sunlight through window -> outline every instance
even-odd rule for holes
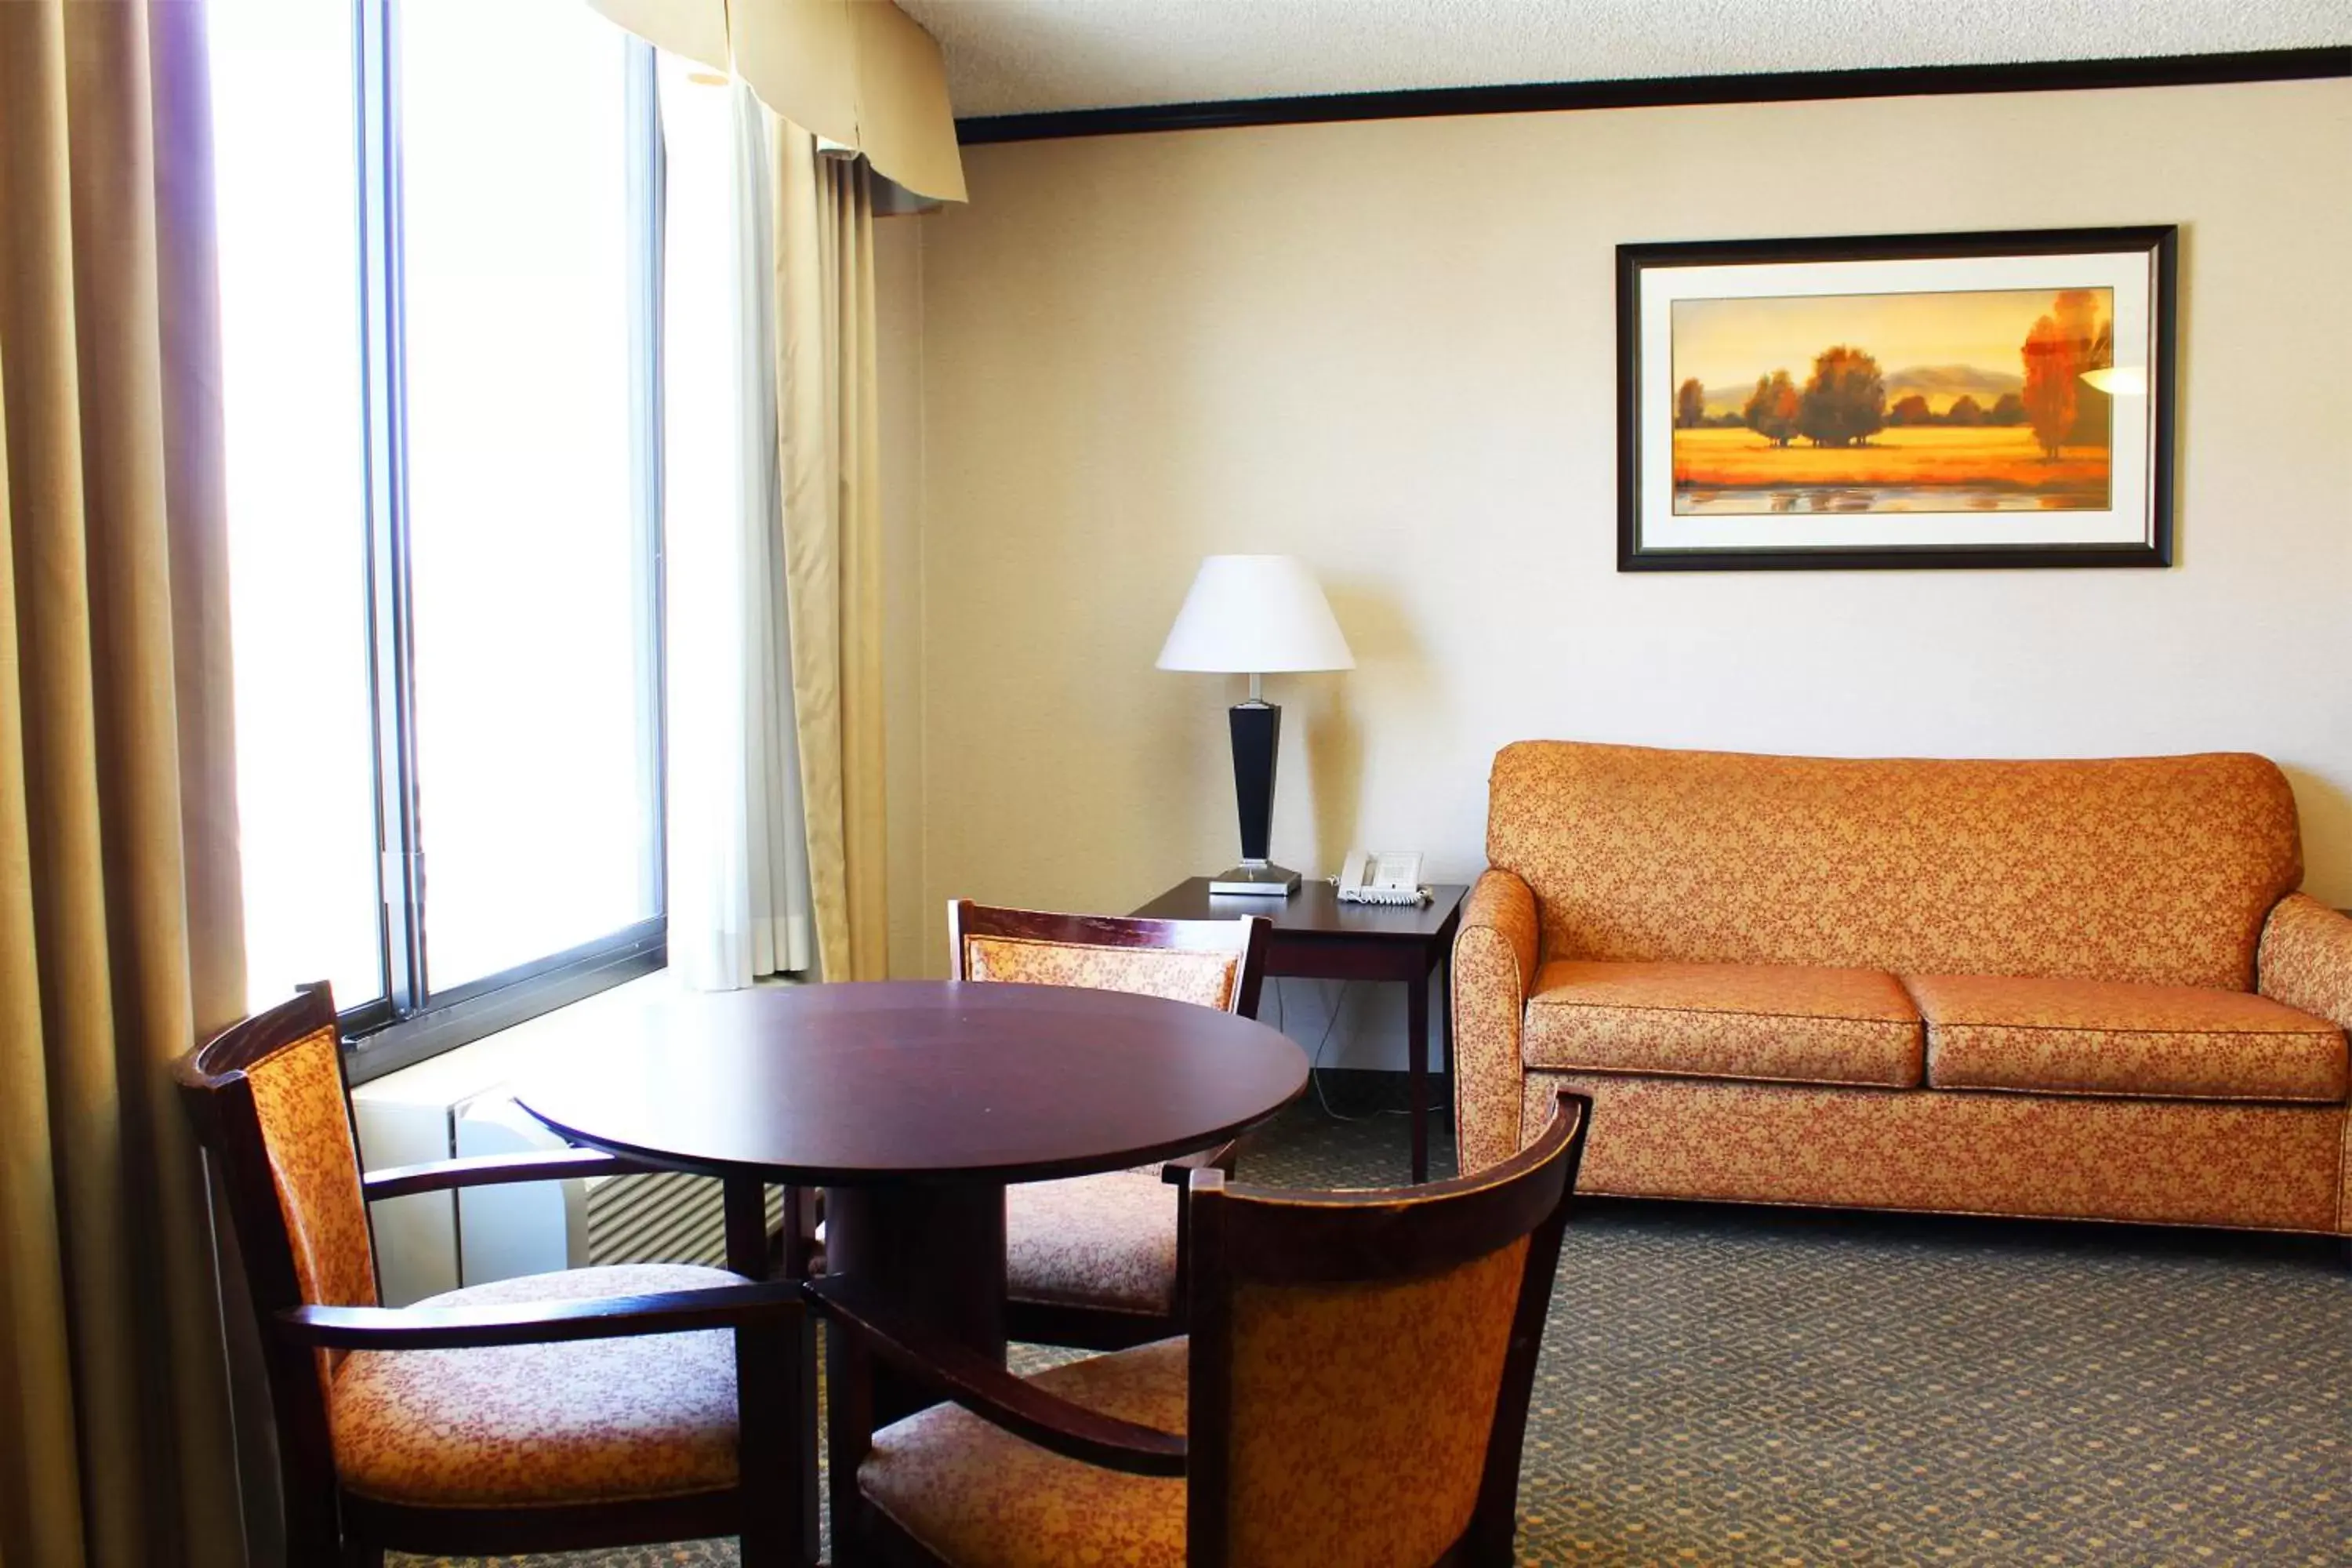
[[[654,849],[649,614],[631,458],[630,266],[625,37],[577,0],[509,0],[497,6],[411,5],[401,13],[410,499],[414,557],[418,774],[428,977],[435,993],[602,936],[658,911]]]
[[[248,994],[255,1008],[282,1000],[298,983],[329,978],[343,1008],[383,995],[370,688],[354,107],[351,7],[311,0],[217,0],[208,8],[215,121],[238,773]]]

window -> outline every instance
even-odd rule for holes
[[[404,298],[419,808],[427,880],[422,946],[435,990],[465,984],[659,913],[658,788],[648,769],[656,704],[643,485],[631,428],[649,364],[633,363],[631,320],[642,311],[641,236],[626,177],[634,121],[628,89],[630,40],[576,0],[506,0],[497,6],[414,5],[402,15]]]
[[[658,440],[660,160],[651,51],[577,1],[215,0],[210,8],[218,179],[239,762],[250,1001],[264,1006],[305,980],[331,977],[367,1077],[648,969],[663,961],[664,916]]]
[[[360,178],[352,151],[355,113],[352,14],[336,5],[224,0],[210,9],[219,242],[239,798],[250,1001],[259,1005],[282,999],[296,982],[328,978],[346,1009],[381,1003],[386,994],[381,929],[368,620],[368,529],[359,268]]]

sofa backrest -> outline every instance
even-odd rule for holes
[[[2081,761],[1824,760],[1539,741],[1510,745],[1496,755],[1491,779],[1487,858],[1528,881],[1540,907],[1544,958],[1829,964],[1905,972],[2059,976],[2252,989],[2262,923],[2272,906],[2301,882],[2297,810],[2285,776],[2266,758],[2241,753]]]

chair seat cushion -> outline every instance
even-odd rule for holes
[[[1178,1190],[1161,1180],[1157,1166],[1063,1180],[1013,1184],[1006,1189],[1008,1294],[1013,1300],[1156,1314],[1173,1311],[1177,1268]]]
[[[1920,1014],[1895,976],[1867,969],[1709,963],[1556,961],[1540,965],[1526,1012],[1523,1049],[1526,1066],[1540,1069],[1635,1073],[1840,1085],[1917,1087],[1923,1079]]]
[[[859,1471],[860,1489],[877,1509],[939,1558],[960,1568],[1035,1568],[1082,1564],[1139,1568],[1179,1568],[1185,1563],[1185,1481],[1180,1478],[1137,1477],[1087,1465],[1035,1447],[952,1405],[942,1404],[881,1430]],[[1066,1363],[1034,1375],[1035,1385],[1093,1410],[1178,1435],[1186,1432],[1188,1341],[1180,1338]]]
[[[737,1395],[731,1331],[715,1331],[521,1346],[352,1353],[335,1373],[330,1406],[336,1460],[344,1486],[371,1499],[416,1506],[542,1505],[677,1495],[728,1488],[735,1485]],[[415,1303],[419,1308],[512,1305],[707,1289],[744,1282],[724,1270],[688,1266],[632,1266],[522,1277],[444,1293]]]
[[[1906,976],[1928,1026],[1928,1083],[1938,1089],[1979,1089],[2046,1093],[2233,1100],[2341,1102],[2347,1097],[2347,1037],[2335,1025],[2257,994],[2208,988],[2064,979],[2030,979],[1971,975]]]

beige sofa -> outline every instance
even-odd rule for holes
[[[2304,894],[2296,811],[2285,777],[2267,760],[2245,754],[2052,762],[1828,760],[1531,742],[1499,752],[1491,778],[1488,861],[1465,909],[1453,963],[1457,1134],[1465,1170],[1499,1161],[1534,1135],[1556,1090],[1576,1089],[1596,1101],[1580,1187],[1601,1194],[2236,1226],[2352,1235],[2352,1143],[2345,1026],[2352,1022],[2352,921]]]

